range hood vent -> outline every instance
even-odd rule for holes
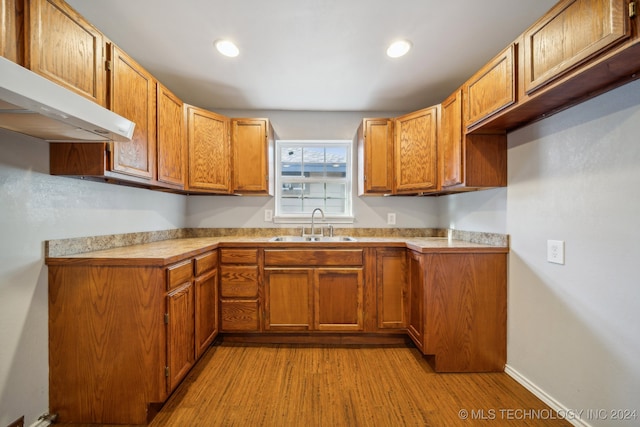
[[[95,142],[116,141],[123,142],[130,141],[133,135],[135,124],[90,100],[56,84],[5,58],[0,57],[0,128],[25,134],[51,142]]]

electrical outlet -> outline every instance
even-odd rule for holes
[[[547,240],[547,261],[553,263],[560,264],[564,265],[565,261],[564,260],[564,241],[554,240]]]
[[[273,220],[273,210],[268,209],[264,211],[264,221],[267,222],[272,222]]]
[[[390,225],[395,225],[396,223],[396,214],[394,213],[388,213],[387,216],[387,224]]]

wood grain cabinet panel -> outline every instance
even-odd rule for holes
[[[24,26],[24,4],[22,0],[0,0],[0,20],[3,24],[0,28],[0,56],[4,57],[20,65],[24,64],[23,46]]]
[[[393,190],[394,168],[394,120],[385,118],[364,118],[359,127],[356,135],[358,155],[358,195],[372,195],[391,194]]]
[[[431,361],[436,372],[503,372],[506,360],[506,254],[486,253],[438,253],[423,254],[408,250],[407,254],[409,297],[409,318],[407,332],[418,348],[426,355],[433,355]]]
[[[424,259],[423,255],[414,251],[407,251],[408,283],[408,310],[409,314],[408,318],[407,331],[408,335],[420,350],[423,351],[424,345],[424,317],[425,303],[424,299],[425,289],[425,274]]]
[[[439,106],[432,106],[395,119],[395,172],[394,193],[399,194],[407,194],[436,191],[438,187],[437,166],[437,122]]]
[[[218,334],[218,269],[214,268],[194,279],[196,305],[195,310],[196,315],[195,324],[195,342],[196,348],[195,352],[196,359],[202,356]]]
[[[180,189],[184,188],[186,180],[187,156],[184,126],[183,101],[158,82],[157,87],[157,180],[163,183],[168,184]]]
[[[464,102],[465,124],[468,128],[486,119],[516,102],[516,64],[515,53],[516,47],[513,43],[505,49],[470,78],[464,85]]]
[[[128,142],[114,142],[111,152],[111,170],[151,180],[154,176],[156,156],[156,82],[153,76],[115,45],[111,45],[110,56],[110,109],[116,113],[136,123],[133,138]]]
[[[62,0],[29,0],[28,42],[26,46],[25,65],[34,72],[101,105],[105,106],[105,79],[103,45],[103,35]]]
[[[192,106],[186,106],[187,116],[188,152],[189,165],[188,170],[188,189],[205,190],[212,193],[229,193],[231,189],[230,165],[231,161],[229,128],[230,124],[230,118]]]
[[[274,136],[271,124],[268,119],[254,119],[232,118],[231,122],[233,193],[252,195],[273,195],[274,186],[273,165]]]
[[[444,101],[441,106],[441,128],[438,140],[439,172],[440,186],[443,192],[467,191],[490,188],[507,186],[507,142],[506,133],[502,132],[491,134],[464,134],[462,127],[463,92],[460,88]]]
[[[313,291],[312,287],[313,279],[313,270],[301,268],[265,268],[265,330],[272,331],[308,331],[313,329]]]
[[[322,331],[360,331],[364,330],[363,305],[363,294],[364,284],[362,268],[316,268],[314,272],[314,329]]]
[[[408,309],[407,294],[406,253],[405,249],[376,249],[376,309],[378,328],[383,329],[391,329],[406,328],[406,324]]]
[[[167,352],[166,326],[164,322],[166,290],[164,269],[155,267],[100,266],[86,265],[49,265],[49,407],[61,423],[146,424],[149,403],[162,402],[168,397],[165,372]]]
[[[167,297],[167,319],[168,324],[167,333],[167,347],[168,375],[167,392],[169,393],[176,387],[189,371],[195,362],[195,295],[193,283],[189,280],[184,285],[173,291]]]
[[[260,312],[262,305],[259,249],[222,248],[220,254],[220,289],[219,293],[220,309],[220,332],[259,332],[262,328],[262,317]]]
[[[526,92],[530,93],[582,63],[630,36],[627,2],[619,0],[564,0],[559,3],[524,33],[524,87]]]

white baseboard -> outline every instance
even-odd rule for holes
[[[507,364],[505,367],[505,373],[507,374],[545,403],[555,411],[562,414],[567,414],[572,412],[571,410],[563,405],[519,372]],[[566,421],[577,427],[593,427],[584,420],[578,418],[566,417]]]

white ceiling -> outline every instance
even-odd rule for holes
[[[555,4],[555,0],[272,0],[110,0],[106,1],[67,0],[67,2],[187,103],[214,110],[227,109],[338,111],[411,111],[439,103]],[[412,40],[413,48],[405,58],[391,59],[385,56],[387,45],[398,37]],[[231,38],[242,51],[237,58],[227,58],[218,54],[212,44],[219,38]]]

